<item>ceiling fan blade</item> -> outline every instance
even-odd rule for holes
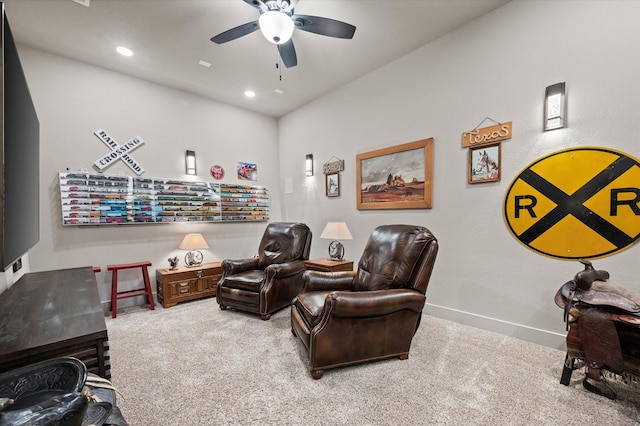
[[[236,39],[243,36],[251,33],[259,29],[259,25],[258,21],[254,21],[239,26],[226,31],[215,36],[210,40],[218,44],[222,44]]]
[[[351,39],[355,33],[356,27],[350,24],[328,18],[305,15],[300,15],[296,14],[292,16],[296,28],[305,31],[327,36],[346,39]]]
[[[289,68],[293,67],[297,65],[297,57],[294,45],[291,39],[285,43],[276,45],[277,47],[285,67]]]
[[[243,0],[244,2],[257,9],[262,13],[268,11],[268,9],[264,3],[262,1],[258,0]]]

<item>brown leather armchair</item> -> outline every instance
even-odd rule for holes
[[[222,276],[217,286],[216,299],[223,311],[228,307],[257,314],[264,320],[270,319],[271,314],[289,305],[302,288],[302,275],[304,268],[304,262],[309,256],[312,234],[308,226],[302,223],[273,222],[267,226],[259,246],[258,256],[249,259],[227,260],[222,261]]]
[[[395,357],[407,359],[412,339],[418,327],[425,302],[425,295],[438,250],[437,240],[429,230],[423,227],[407,225],[384,225],[375,229],[369,239],[356,271],[342,272],[327,272],[305,271],[303,275],[304,289],[293,301],[291,309],[291,325],[293,334],[299,338],[307,350],[312,378],[318,379],[322,377],[325,369],[363,362]]]

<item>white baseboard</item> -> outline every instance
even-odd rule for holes
[[[484,316],[427,303],[424,310],[424,314],[493,332],[515,338],[560,350],[566,351],[565,334],[557,333],[518,324]]]

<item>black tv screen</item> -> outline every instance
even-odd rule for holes
[[[2,6],[2,66],[0,71],[2,80],[2,166],[2,223],[0,240],[2,245],[0,256],[4,270],[32,248],[39,240],[39,122],[3,5]]]

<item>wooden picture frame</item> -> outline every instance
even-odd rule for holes
[[[356,176],[357,206],[358,210],[385,209],[426,209],[432,207],[433,151],[433,138],[426,139],[395,146],[359,154],[356,157]]]
[[[501,143],[490,145],[485,145],[478,147],[469,149],[468,162],[468,183],[481,183],[499,181],[501,178]]]
[[[327,197],[338,197],[340,194],[340,177],[339,173],[334,173],[330,174],[325,174],[325,192]]]

